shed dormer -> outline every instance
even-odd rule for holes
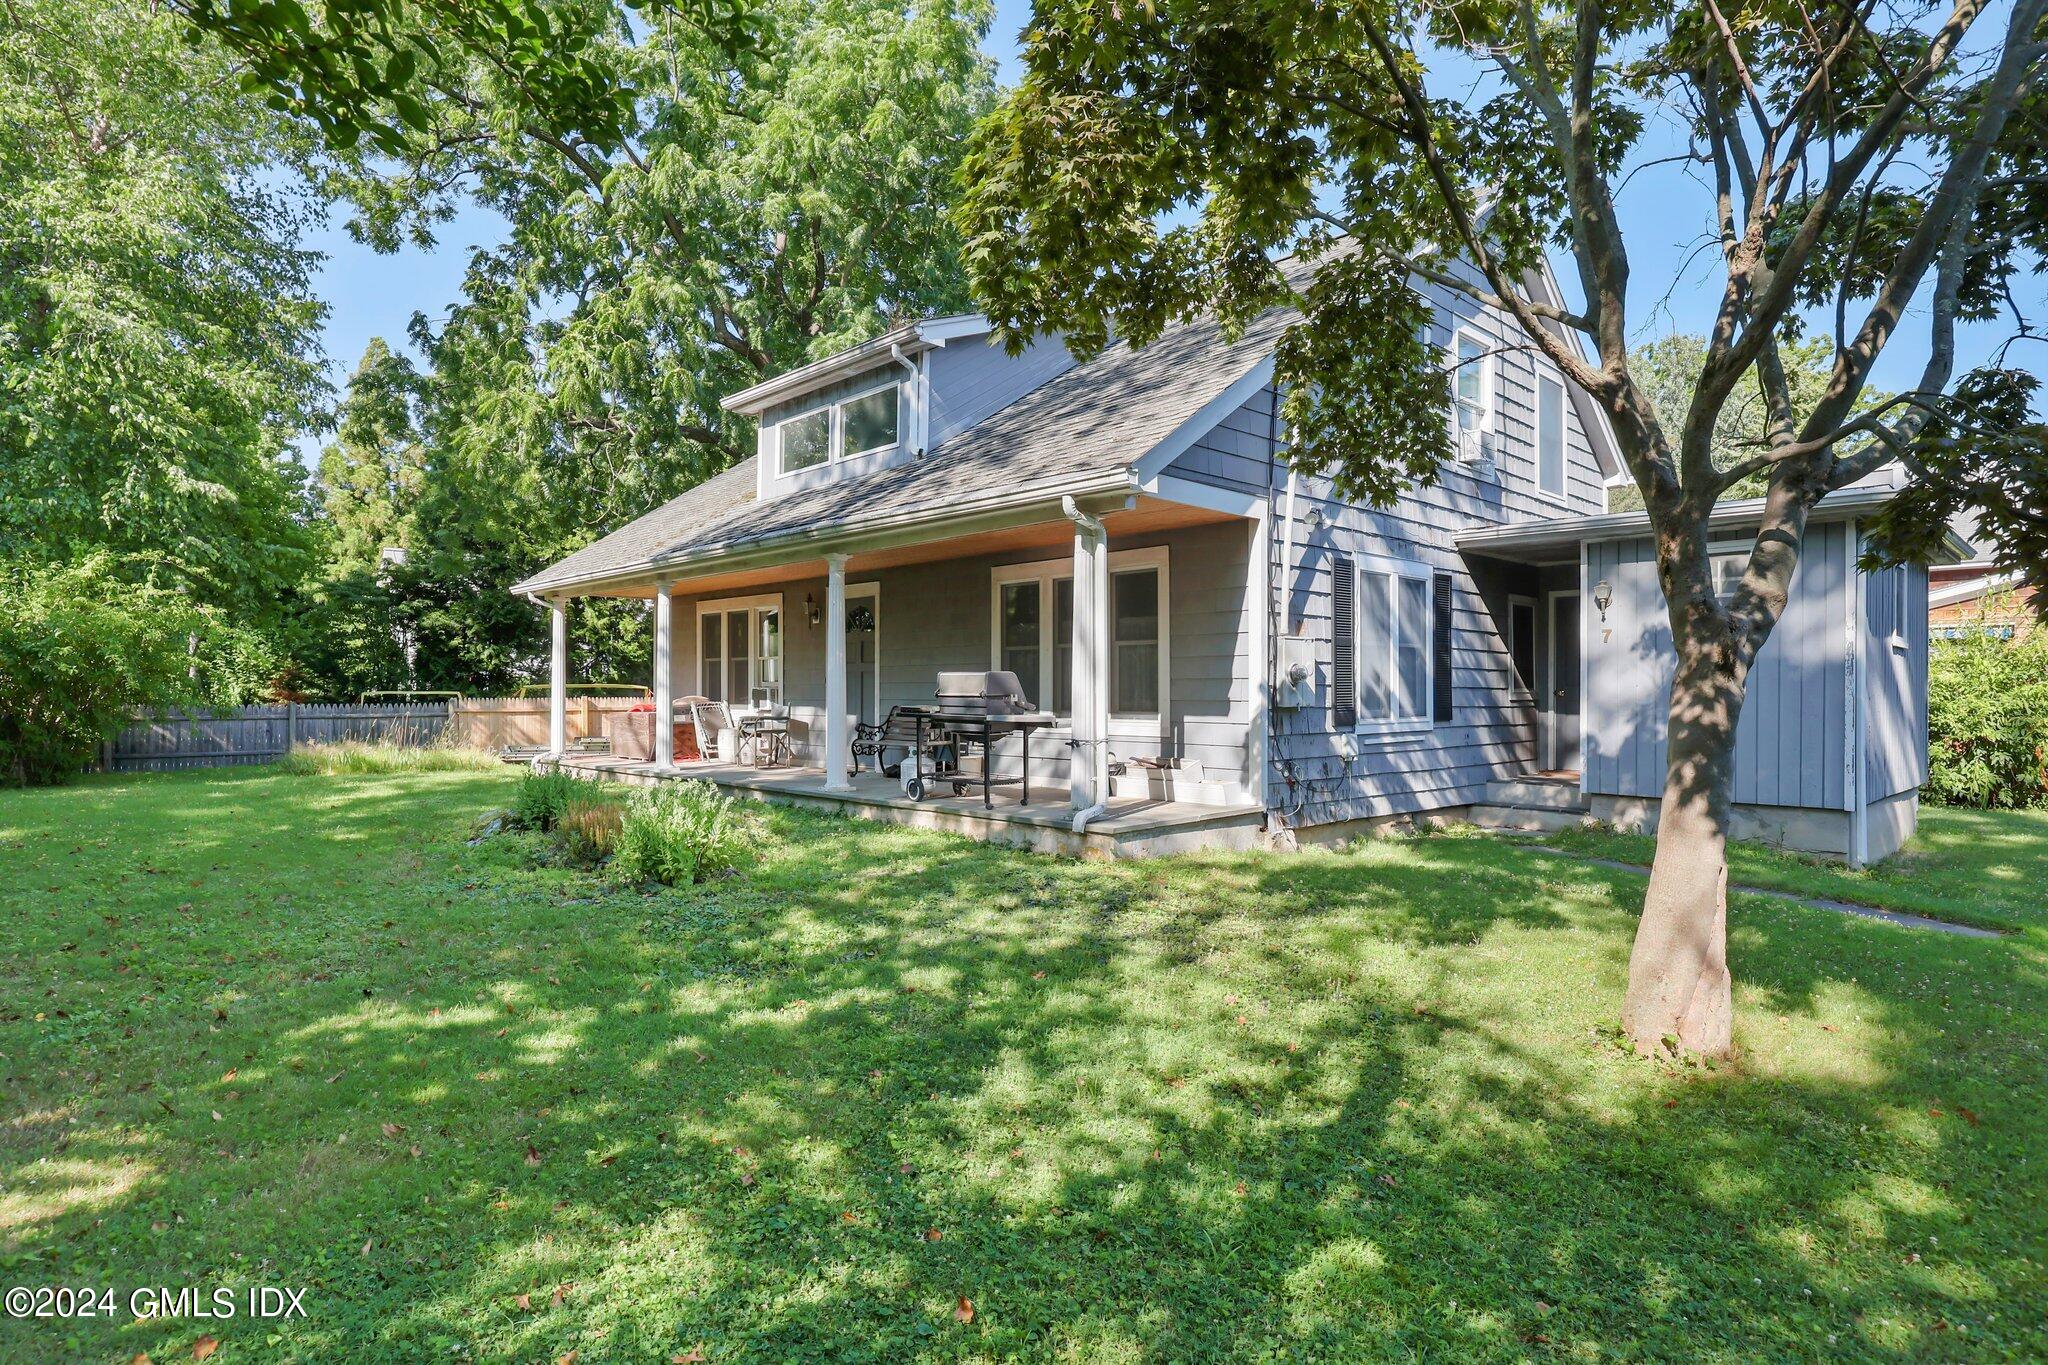
[[[1041,340],[1015,358],[991,343],[991,325],[981,315],[957,315],[903,325],[865,343],[739,392],[722,401],[728,411],[757,417],[757,497],[767,500],[928,457],[949,440],[1074,363],[1057,340]]]

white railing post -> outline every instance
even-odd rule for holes
[[[654,613],[653,695],[654,703],[653,762],[659,770],[671,770],[674,765],[674,710],[672,690],[672,611],[671,584],[665,580],[655,584]]]
[[[551,650],[549,712],[549,756],[558,759],[565,754],[567,743],[567,630],[566,599],[557,597],[549,600],[551,624]]]
[[[848,773],[849,753],[847,730],[847,712],[845,571],[847,554],[827,554],[828,584],[826,614],[825,785],[827,790],[844,791],[851,789]]]

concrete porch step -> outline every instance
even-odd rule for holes
[[[1575,780],[1527,776],[1491,781],[1486,790],[1486,801],[1490,805],[1582,814],[1591,807]]]

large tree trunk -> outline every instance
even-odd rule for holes
[[[1639,1052],[1680,1050],[1717,1058],[1730,1054],[1733,1019],[1731,981],[1726,955],[1726,851],[1736,727],[1746,682],[1728,651],[1695,641],[1683,643],[1670,697],[1668,765],[1653,868],[1632,953],[1622,1019],[1625,1032]]]

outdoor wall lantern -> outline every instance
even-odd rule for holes
[[[806,592],[805,605],[807,620],[810,627],[815,628],[822,623],[822,609],[811,593]]]
[[[1601,621],[1605,623],[1607,611],[1613,599],[1613,589],[1610,582],[1604,579],[1595,585],[1593,592],[1594,602],[1599,612]]]

